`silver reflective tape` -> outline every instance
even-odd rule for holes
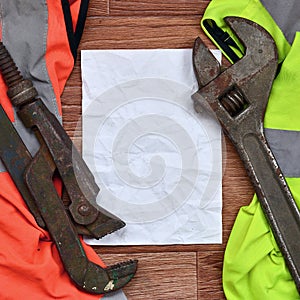
[[[292,44],[295,36],[295,32],[300,31],[300,0],[279,0],[275,1],[273,0],[260,0],[264,6],[268,11],[273,18],[284,34],[289,43]]]
[[[50,111],[57,115],[57,109],[54,92],[52,86],[46,66],[45,56],[47,44],[48,24],[48,10],[46,1],[34,0],[0,0],[2,8],[2,15],[3,21],[2,36],[3,42],[13,58],[24,77],[32,81],[40,96]]]
[[[34,85],[37,90],[39,95],[51,112],[58,116],[58,112],[56,104],[54,91],[47,71],[45,57],[47,40],[48,26],[48,9],[45,1],[33,0],[9,0],[11,1],[0,0],[2,12],[2,39],[4,44],[10,53],[24,78],[32,80]],[[14,125],[31,153],[34,154],[38,148],[38,143],[34,135],[27,130],[19,119],[17,115],[14,116],[16,120]]]
[[[296,177],[294,178],[300,177],[300,131],[295,131],[272,129],[265,129],[265,134],[266,138],[279,165],[285,177]]]
[[[127,298],[123,291],[121,290],[118,291],[113,293],[107,294],[101,299],[108,300],[127,300]]]
[[[34,0],[0,0],[2,31],[2,41],[10,53],[16,64],[24,77],[31,80],[38,92],[40,97],[52,113],[54,113],[61,122],[61,117],[59,116],[55,96],[46,66],[45,58],[48,28],[48,10],[46,1]],[[15,120],[14,125],[29,150],[33,156],[39,148],[39,144],[34,134],[24,126],[15,113]],[[0,172],[5,170],[1,162],[0,167]]]

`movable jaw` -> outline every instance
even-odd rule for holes
[[[252,72],[259,71],[264,65],[268,64],[272,61],[277,63],[277,52],[275,43],[271,35],[263,28],[258,24],[244,18],[236,17],[226,17],[225,21],[243,45],[245,49],[245,55],[234,65],[228,68],[229,69],[236,65],[242,65],[241,72]],[[220,64],[204,44],[199,37],[195,41],[193,51],[193,65],[200,89],[218,76],[221,72]],[[246,66],[247,70],[242,69]]]
[[[239,39],[245,48],[245,54],[240,60],[226,69],[222,71],[219,63],[199,38],[195,39],[193,54],[193,62],[195,73],[199,86],[199,90],[193,97],[195,109],[199,112],[199,106],[209,110],[215,115],[222,125],[229,126],[233,126],[232,119],[236,118],[242,122],[242,119],[252,115],[254,111],[256,115],[262,122],[273,81],[275,77],[278,64],[277,57],[277,49],[274,41],[270,34],[263,28],[259,25],[247,19],[236,17],[226,17],[225,21]]]

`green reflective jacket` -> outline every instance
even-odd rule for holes
[[[240,16],[251,20],[261,25],[271,34],[275,41],[279,56],[280,71],[274,81],[264,120],[265,134],[272,150],[286,179],[296,201],[299,207],[300,201],[300,107],[299,103],[300,99],[300,33],[300,1],[274,1],[242,0],[238,1],[230,0],[212,0],[206,10],[201,23],[202,28],[211,39],[230,61],[234,62],[243,55],[244,48],[222,19],[228,16]],[[287,268],[255,194],[251,204],[240,209],[230,236],[225,253],[223,271],[223,287],[227,299],[232,300],[236,299],[259,300],[279,300],[300,299],[293,280]]]

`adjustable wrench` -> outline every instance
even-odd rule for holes
[[[234,145],[243,162],[273,233],[298,290],[300,293],[300,243],[298,239],[300,235],[300,213],[282,173],[266,140],[263,129],[263,121],[265,110],[272,85],[277,69],[277,55],[276,46],[271,36],[259,25],[243,18],[229,17],[224,19],[245,47],[245,56],[223,72],[217,61],[198,37],[195,42],[193,52],[193,61],[196,77],[198,81],[199,89],[193,96],[195,110],[199,112],[204,108],[215,116]]]

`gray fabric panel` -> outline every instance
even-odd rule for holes
[[[295,32],[300,31],[300,0],[261,0],[262,3],[268,11],[273,18],[284,34],[287,40],[292,44],[295,36]]]
[[[110,294],[106,294],[103,298],[103,299],[108,300],[127,300],[127,298],[123,291],[121,290],[118,291]]]
[[[32,80],[34,85],[38,91],[39,95],[49,109],[61,120],[58,114],[54,92],[49,77],[46,66],[45,56],[48,26],[48,12],[46,2],[38,0],[0,0],[0,4],[2,21],[2,39],[4,44],[10,53],[24,77]],[[38,142],[33,134],[24,127],[22,123],[16,115],[15,127],[21,136],[29,150],[33,155],[38,150],[39,146]],[[4,171],[3,164],[0,170]]]
[[[296,131],[281,130],[273,129],[265,129],[265,135],[275,157],[285,177],[300,177],[300,132]]]

